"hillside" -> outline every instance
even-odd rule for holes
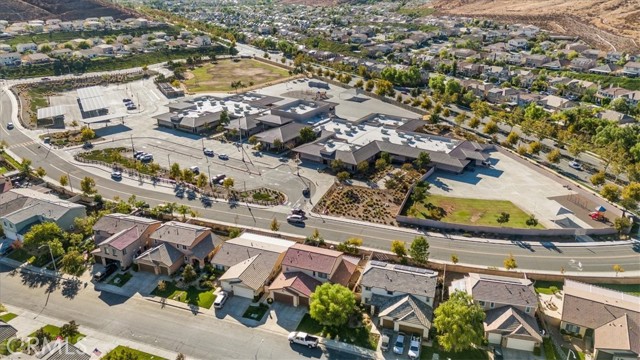
[[[459,15],[495,19],[510,23],[529,23],[557,33],[580,37],[593,46],[609,51],[614,49],[618,51],[640,51],[640,8],[638,0],[522,0],[518,1],[508,0],[435,0],[427,6],[435,7],[440,14]]]
[[[90,17],[112,16],[117,19],[121,19],[139,16],[130,10],[122,8],[103,0],[0,0],[0,19],[11,21],[25,21],[37,19],[43,19],[58,18],[64,20],[69,20],[82,19]]]

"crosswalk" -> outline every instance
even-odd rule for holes
[[[30,141],[26,141],[21,143],[13,144],[7,147],[9,148],[7,149],[24,148],[28,147],[37,143],[36,141],[32,140]]]

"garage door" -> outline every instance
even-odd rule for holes
[[[139,271],[149,272],[150,273],[154,273],[154,269],[153,266],[144,264],[138,264],[138,267]]]
[[[160,273],[163,275],[167,275],[167,276],[171,275],[169,273],[169,268],[164,266],[161,266],[160,269]]]
[[[501,334],[493,333],[488,333],[488,342],[492,344],[501,344],[502,336]]]
[[[530,351],[530,352],[534,350],[534,345],[536,344],[532,341],[517,339],[509,338],[507,341],[506,347],[508,348],[521,350]]]
[[[299,306],[309,306],[309,301],[310,299],[306,297],[300,296],[299,297]]]
[[[382,322],[382,327],[390,329],[393,329],[394,325],[392,320],[388,319],[383,319]]]
[[[280,302],[284,303],[288,305],[293,305],[293,296],[285,294],[280,293],[278,292],[274,292],[274,300]]]
[[[241,286],[233,285],[232,287],[233,295],[238,296],[246,298],[253,299],[254,295],[254,294],[253,290]]]
[[[423,329],[415,327],[399,324],[399,331],[404,332],[407,334],[417,334],[421,336],[423,335]]]

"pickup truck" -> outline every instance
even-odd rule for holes
[[[306,333],[302,332],[292,332],[288,335],[288,339],[291,344],[295,343],[299,344],[304,345],[310,348],[316,348],[318,345],[319,339]]]

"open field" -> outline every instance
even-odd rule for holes
[[[122,8],[102,0],[5,0],[0,3],[0,13],[3,14],[3,19],[10,21],[24,21],[38,19],[57,18],[65,20],[85,19],[89,17],[93,17],[112,16],[116,19],[123,19],[131,17],[138,17],[139,15],[132,10]]]
[[[493,19],[509,23],[533,24],[555,33],[573,36],[578,36],[593,46],[604,50],[631,51],[640,49],[640,8],[636,1],[614,0],[595,0],[591,1],[575,0],[532,0],[524,1],[498,0],[437,0],[428,5],[437,9],[440,13]]]
[[[444,216],[439,221],[453,223],[491,226],[500,226],[518,228],[529,228],[525,222],[530,216],[510,201],[504,200],[492,200],[461,198],[450,197],[439,195],[428,195],[426,199],[422,203],[414,204],[408,203],[407,209],[414,207],[417,211],[412,215],[421,218],[429,218],[427,206],[429,203],[436,207],[444,209]],[[497,217],[503,212],[510,214],[510,221],[504,224],[498,224]],[[543,228],[539,223],[535,228]]]
[[[251,59],[246,59],[237,62],[225,60],[220,61],[216,64],[206,64],[195,69],[187,73],[188,80],[184,82],[187,87],[189,92],[212,92],[229,91],[234,90],[231,86],[231,82],[240,81],[247,86],[257,85],[281,79],[289,76],[288,72],[284,69]]]

